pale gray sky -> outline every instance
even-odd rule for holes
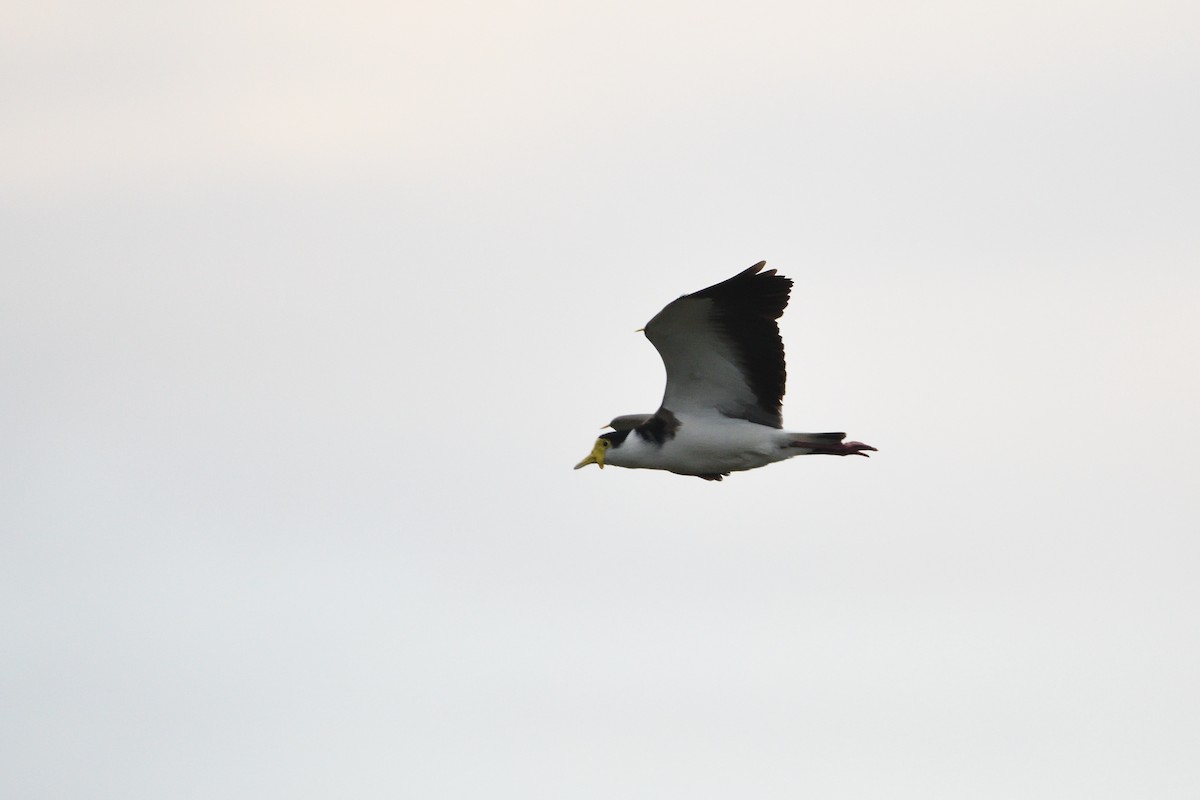
[[[242,1],[201,5],[49,2],[7,7],[0,37],[0,376],[0,796],[148,798],[1189,798],[1200,794],[1200,468],[1200,262],[1200,11],[1190,2],[602,4],[494,3],[319,4]],[[571,471],[607,418],[657,407],[663,369],[639,328],[666,302],[763,260],[797,282],[782,328],[791,364],[785,419],[793,430],[842,430],[881,449],[872,460],[805,457],[714,483],[646,471]]]

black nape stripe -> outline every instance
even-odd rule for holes
[[[625,441],[632,429],[623,429],[601,434],[599,438],[609,441],[612,447],[619,447]]]
[[[634,429],[641,438],[646,441],[651,441],[660,446],[674,437],[681,424],[675,415],[666,408],[660,408],[651,418]]]

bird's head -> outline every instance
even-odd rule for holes
[[[593,463],[597,464],[600,468],[604,469],[606,456],[611,448],[619,447],[627,436],[630,430],[623,430],[603,434],[596,440],[590,454],[575,466],[576,470]]]
[[[602,469],[604,468],[606,454],[612,443],[602,435],[596,441],[590,454],[577,464],[574,468],[577,470],[587,465],[595,463]]]

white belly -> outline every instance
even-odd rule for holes
[[[786,449],[787,435],[781,430],[738,419],[717,416],[695,417],[679,415],[679,429],[661,444],[643,439],[636,431],[632,431],[621,446],[610,450],[606,461],[616,466],[665,470],[690,475],[717,474],[751,469],[788,458],[793,454]]]

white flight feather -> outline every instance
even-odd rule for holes
[[[660,353],[666,370],[666,385],[662,406],[677,414],[689,412],[702,413],[716,411],[729,416],[742,417],[747,409],[758,407],[758,401],[744,374],[732,342],[718,327],[713,317],[714,301],[709,298],[683,297],[669,304],[645,326],[646,336]]]

